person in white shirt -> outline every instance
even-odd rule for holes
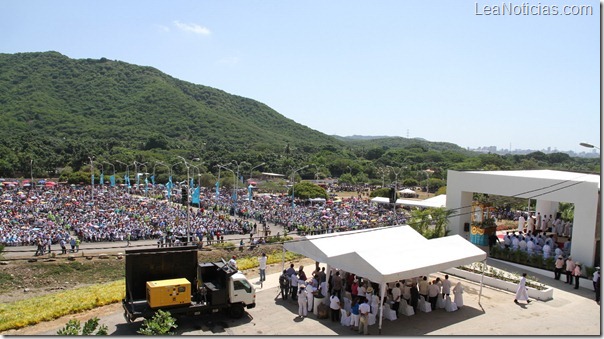
[[[400,283],[398,282],[396,282],[396,284],[394,288],[392,288],[392,293],[393,305],[392,309],[398,312],[399,307],[400,303],[401,294]]]
[[[596,271],[594,272],[592,280],[595,293],[595,300],[599,305],[600,301],[600,267],[595,267]]]
[[[518,250],[519,246],[519,244],[520,240],[519,240],[518,236],[513,236],[512,241],[512,249],[514,250]]]
[[[262,256],[258,258],[259,263],[260,281],[265,281],[266,279],[266,271],[267,257],[265,253],[262,253]]]
[[[440,289],[436,281],[431,281],[433,282],[429,284],[428,289],[428,295],[429,301],[431,305],[431,309],[434,310],[436,309],[437,299],[440,292]]]
[[[526,251],[527,249],[527,243],[525,239],[523,239],[525,238],[521,239],[518,245],[519,249],[522,251]]]
[[[368,323],[369,319],[370,307],[368,303],[366,298],[365,297],[363,303],[360,304],[359,309],[359,315],[360,317],[359,322],[358,333],[364,333],[365,335],[369,334],[368,329]]]
[[[236,256],[231,256],[233,257],[229,260],[228,265],[233,268],[236,269],[237,269]]]
[[[450,295],[451,291],[451,282],[448,275],[445,275],[444,279],[442,283],[442,291],[443,297],[448,296]]]
[[[332,322],[339,322],[340,314],[340,300],[337,295],[337,291],[332,291],[332,294],[330,298],[330,302],[331,318]]]
[[[542,250],[543,254],[543,258],[546,259],[550,257],[551,255],[551,247],[550,245],[546,243],[543,247]]]
[[[311,311],[312,312],[314,304],[314,295],[313,293],[318,289],[311,284],[308,284],[306,287],[307,307],[307,309]]]
[[[290,284],[292,299],[293,297],[295,301],[297,298],[298,292],[297,294],[298,288],[298,279],[297,272],[294,272],[290,277]]]
[[[412,282],[410,281],[403,281],[404,283],[402,290],[402,298],[406,301],[408,305],[410,305],[411,293],[411,288]]]
[[[526,244],[527,251],[530,255],[531,254],[533,253],[535,244],[534,243],[533,238],[529,238],[529,239]]]
[[[308,315],[307,314],[308,310],[308,305],[307,294],[304,285],[303,285],[299,287],[297,295],[297,299],[299,306],[298,312],[299,316],[303,318]]]

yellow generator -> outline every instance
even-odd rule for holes
[[[180,278],[178,279],[172,279],[153,281],[147,281],[146,286],[146,296],[149,307],[154,308],[186,304],[191,304],[191,283],[185,278]]]

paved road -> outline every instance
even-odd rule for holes
[[[157,247],[157,239],[153,240],[141,240],[131,241],[131,246],[127,247],[127,241],[103,242],[84,242],[80,244],[80,251],[74,254],[77,256],[96,255],[103,253],[115,253],[129,249],[146,248]],[[36,246],[11,246],[5,248],[2,257],[8,260],[15,260],[35,258],[42,259],[49,258],[49,253],[42,256],[34,257],[36,250]],[[249,234],[244,235],[234,234],[224,236],[225,241],[231,241],[238,247],[239,241],[242,237],[246,246],[249,241]],[[271,235],[284,234],[284,228],[271,223],[267,223],[271,231]],[[51,248],[53,253],[58,257],[66,256],[61,254],[61,246],[55,243]],[[257,239],[261,235],[259,231],[253,237]],[[297,238],[297,234],[290,234],[290,236]],[[254,220],[249,218],[253,224]],[[261,226],[257,227],[260,231]],[[70,249],[69,244],[66,248]]]

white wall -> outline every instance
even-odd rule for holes
[[[469,240],[469,232],[463,232],[463,224],[470,221],[472,192],[537,199],[538,212],[542,207],[541,214],[545,213],[555,215],[555,211],[559,202],[569,202],[575,204],[572,238],[571,256],[585,265],[593,266],[595,253],[596,221],[599,199],[599,182],[587,181],[581,181],[581,177],[586,175],[577,174],[577,180],[572,180],[563,175],[569,172],[545,171],[481,172],[461,172],[449,170],[447,176],[447,209],[456,211],[449,220],[450,234],[458,234]],[[556,173],[561,173],[560,178],[556,178]],[[544,173],[544,177],[539,177],[539,173]],[[511,173],[518,173],[518,175],[508,175]]]

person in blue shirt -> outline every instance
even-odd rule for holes
[[[354,298],[352,307],[351,308],[351,325],[350,325],[352,330],[357,330],[359,325],[359,302],[358,298]]]

